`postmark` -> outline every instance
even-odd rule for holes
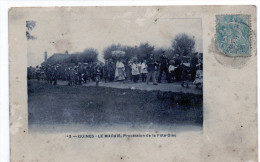
[[[224,54],[228,56],[251,56],[250,49],[251,49],[250,44],[250,32],[251,34],[250,27],[250,15],[216,15],[216,45],[219,51]]]

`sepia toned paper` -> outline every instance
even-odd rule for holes
[[[10,121],[11,161],[163,161],[228,161],[258,161],[257,136],[257,118],[256,33],[256,6],[184,6],[100,7],[43,7],[9,8],[9,51],[10,85]],[[147,115],[142,113],[143,117],[131,117],[131,112],[126,115],[133,119],[144,118],[144,124],[137,121],[120,123],[126,119],[113,119],[113,113],[110,117],[112,121],[120,121],[116,123],[99,123],[89,124],[77,122],[64,121],[55,123],[56,119],[41,123],[41,113],[36,120],[28,113],[30,107],[28,103],[32,103],[27,81],[27,69],[30,65],[34,67],[44,62],[44,51],[48,52],[48,57],[56,53],[76,53],[88,48],[95,48],[98,53],[98,60],[104,62],[103,54],[105,48],[113,44],[119,44],[134,47],[146,42],[159,48],[172,48],[172,40],[180,33],[186,33],[195,40],[194,52],[203,53],[203,88],[198,90],[192,85],[189,89],[178,86],[173,90],[177,97],[180,92],[191,96],[201,95],[203,121],[198,124],[189,124],[192,114],[186,121],[170,124],[177,116],[166,116],[156,123],[147,119]],[[249,25],[242,29],[235,24],[229,28],[234,36],[238,35],[235,30],[246,38],[236,39],[238,47],[228,52],[219,48],[217,19],[218,15],[239,15],[234,17],[240,17]],[[126,88],[124,96],[137,90],[137,95],[158,90],[152,85],[146,86],[145,82],[142,87],[133,86]],[[162,99],[170,88],[166,87],[165,90],[159,88],[162,92],[156,93],[161,105],[165,104]],[[37,107],[42,108],[50,103],[43,103],[39,102],[34,105],[35,112]],[[71,114],[64,111],[63,118],[70,119]],[[243,51],[240,47],[248,45],[244,42],[249,42],[249,48]],[[31,29],[26,26],[27,22],[34,25]],[[49,113],[56,113],[53,105],[53,110],[48,108]],[[68,90],[67,95],[78,92]],[[100,82],[97,88],[101,87],[106,83]],[[46,93],[46,98],[56,94]],[[40,87],[34,94],[41,93]],[[64,94],[70,86],[65,86]],[[231,20],[223,23],[233,24]],[[233,42],[231,36],[227,43]],[[138,111],[143,107],[134,107]],[[123,134],[132,136],[119,137]],[[189,101],[193,101],[195,97],[191,97]],[[155,101],[148,101],[145,105]],[[233,56],[240,53],[242,56]],[[110,105],[115,108],[119,105]],[[64,99],[64,103],[69,103],[68,101]],[[163,110],[167,108],[158,106]],[[102,98],[102,94],[96,94]],[[51,103],[58,103],[50,100]],[[107,92],[112,94],[112,90]],[[135,137],[140,135],[145,137]],[[33,119],[34,123],[30,124]]]

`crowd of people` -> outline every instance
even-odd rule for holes
[[[157,85],[162,82],[163,74],[165,74],[164,80],[168,83],[176,82],[182,84],[180,85],[184,87],[189,88],[189,83],[192,82],[196,85],[196,87],[202,86],[203,82],[203,72],[202,74],[203,66],[202,55],[195,53],[186,61],[182,57],[178,55],[173,59],[169,60],[163,52],[159,59],[155,59],[152,53],[149,58],[140,60],[135,57],[128,61],[123,61],[125,60],[119,58],[115,61],[111,59],[105,60],[105,63],[87,63],[79,62],[76,64],[56,64],[52,65],[48,64],[35,67],[37,68],[28,67],[28,79],[41,79],[45,80],[50,84],[56,85],[58,80],[68,81],[68,85],[72,86],[75,85],[87,84],[89,82],[96,82],[96,85],[98,85],[100,81],[104,81],[105,83],[110,82],[118,81],[119,82],[131,81],[135,83],[140,82],[144,82],[148,85],[152,81],[153,85]]]

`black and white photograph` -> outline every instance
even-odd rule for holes
[[[157,129],[167,131],[181,130],[187,128],[201,130],[203,125],[203,69],[202,18],[177,18],[158,14],[160,7],[148,9],[144,17],[140,17],[137,13],[123,11],[124,15],[117,14],[123,12],[117,8],[113,13],[113,8],[98,7],[87,10],[83,8],[73,12],[65,9],[47,11],[53,16],[35,20],[26,20],[25,25],[25,35],[27,42],[27,58],[28,62],[27,73],[28,103],[28,123],[30,132],[40,131],[55,132],[103,130],[140,130],[147,131]],[[64,11],[62,16],[55,15],[60,10]]]
[[[258,160],[257,139],[257,88],[256,7],[251,5],[236,5],[220,6],[197,5],[175,6],[171,5],[159,6],[143,6],[139,5],[113,6],[90,6],[86,5],[57,6],[53,5],[48,6],[22,7],[9,7],[8,14],[9,115],[10,155],[11,161],[68,161],[87,162],[128,161],[157,162],[166,161],[183,162],[190,161],[194,162],[209,161],[224,162],[243,161],[252,162]]]

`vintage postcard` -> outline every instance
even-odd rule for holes
[[[25,7],[9,9],[10,103],[10,119],[11,161],[69,161],[85,162],[102,161],[156,162],[163,161],[189,162],[212,161],[221,162],[241,161],[254,162],[258,161],[257,135],[256,24],[256,6],[142,6],[106,7],[98,6],[96,7]]]

